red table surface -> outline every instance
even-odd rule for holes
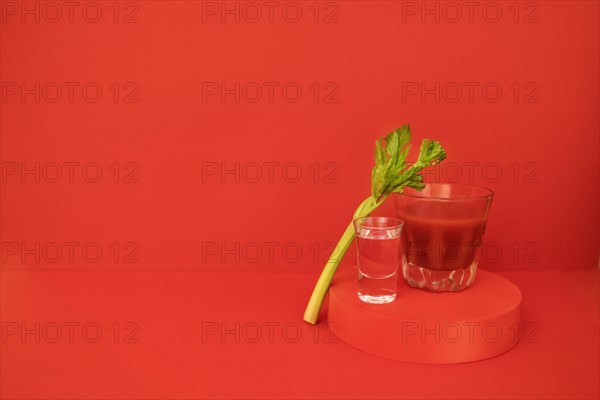
[[[1,394],[3,398],[309,398],[599,398],[599,314],[598,269],[565,271],[508,271],[500,273],[519,286],[523,293],[523,333],[520,343],[510,352],[489,360],[458,365],[431,365],[398,362],[370,355],[337,340],[322,322],[317,328],[304,323],[301,318],[307,295],[316,277],[313,273],[238,273],[153,271],[142,275],[135,271],[42,271],[2,270],[1,305],[3,334],[1,357]],[[39,322],[39,344],[34,334],[9,334],[14,327],[21,331],[23,321],[34,333]],[[96,339],[98,327],[103,335]],[[69,338],[69,322],[73,333]],[[62,327],[58,337],[56,326]]]

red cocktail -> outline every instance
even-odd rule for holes
[[[459,291],[473,284],[475,278],[479,252],[493,195],[489,189],[476,186],[459,184],[427,184],[423,192],[408,188],[401,194],[394,195],[397,214],[405,223],[402,235],[404,248],[402,257],[404,277],[411,286],[437,291]]]

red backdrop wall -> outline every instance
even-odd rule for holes
[[[1,36],[2,269],[78,268],[318,271],[359,202],[369,194],[374,140],[404,123],[411,123],[415,143],[425,136],[439,139],[447,149],[448,160],[425,176],[428,181],[457,181],[484,185],[495,191],[481,266],[492,269],[570,269],[598,267],[599,181],[598,2],[445,3],[340,1],[315,3],[171,2],[79,3],[75,6],[54,3],[2,1]],[[388,203],[379,213],[393,212]]]

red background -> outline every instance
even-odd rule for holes
[[[141,341],[133,353],[109,346],[107,359],[95,360],[109,369],[112,362],[153,360],[152,352],[180,344],[175,353],[185,359],[185,341],[173,335],[162,338],[156,318],[178,323],[196,318],[213,321],[250,321],[259,318],[297,322],[332,242],[337,241],[357,205],[369,194],[374,140],[405,123],[411,123],[414,144],[429,136],[445,145],[449,159],[425,177],[429,181],[460,181],[488,186],[496,192],[486,233],[489,253],[482,257],[481,267],[504,273],[532,290],[548,278],[559,289],[563,272],[588,273],[593,285],[583,290],[576,316],[568,313],[564,317],[577,324],[577,318],[591,320],[589,340],[598,339],[597,274],[599,247],[599,6],[595,1],[482,2],[470,13],[459,1],[460,16],[445,2],[282,2],[274,10],[272,21],[262,3],[238,2],[240,16],[221,13],[237,4],[193,1],[81,2],[69,20],[68,7],[43,2],[1,2],[2,321],[138,320],[146,338],[161,336],[161,341]],[[303,391],[293,384],[289,393],[278,390],[276,382],[227,391],[212,378],[204,385],[173,387],[177,381],[164,358],[146,379],[124,370],[121,375],[104,375],[109,387],[99,391],[93,381],[102,371],[79,371],[80,387],[67,384],[67,365],[90,362],[85,360],[94,349],[71,347],[58,368],[56,345],[2,342],[2,394],[8,397],[369,395],[369,387],[346,392],[322,383],[322,391]],[[573,372],[584,380],[576,396],[598,396],[598,346],[590,343],[592,360],[577,358]],[[268,353],[274,363],[294,363],[297,355],[284,353],[289,359],[273,355],[274,345],[255,353],[244,349],[231,363],[249,363],[235,370],[246,379],[254,359]],[[574,394],[575,383],[544,392],[526,385],[509,395]],[[242,89],[238,103],[234,95],[211,95],[204,90],[214,82]],[[98,163],[103,174],[96,184],[85,181],[84,163]],[[212,346],[206,363],[227,376],[226,363]],[[234,174],[202,175],[210,166],[240,167],[239,183]],[[295,103],[282,93],[283,86],[301,87],[302,95]],[[86,85],[101,88],[97,103],[85,98],[81,89]],[[80,252],[86,243],[102,250],[95,263]],[[178,310],[153,316],[148,310],[161,307],[155,297]],[[541,358],[550,348],[565,354],[551,339],[536,347]],[[299,377],[315,361],[304,357],[298,363],[306,367],[289,373]],[[71,183],[64,162],[79,162]],[[25,371],[41,353],[49,363]],[[585,343],[568,351],[574,354],[591,355]],[[39,183],[34,174],[20,175],[40,162]],[[71,260],[63,242],[78,242]],[[358,363],[351,348],[341,350],[349,362]],[[274,82],[274,99],[269,99],[264,82]],[[39,101],[21,88],[34,89],[39,82]],[[262,97],[253,103],[255,83],[263,88]],[[64,82],[76,82],[72,101]],[[283,166],[299,167],[302,177],[294,183],[296,168],[283,171]],[[51,183],[57,162],[63,178]],[[492,395],[493,389],[480,385],[479,395]],[[264,13],[253,23],[255,3]],[[563,332],[549,327],[545,332],[561,338]],[[555,304],[570,304],[572,291]],[[296,5],[302,12],[298,22],[292,22]],[[193,369],[188,359],[177,374]],[[223,298],[212,303],[204,290]],[[244,313],[230,304],[247,302]],[[277,163],[271,180],[267,163]],[[62,87],[62,96],[55,101],[55,86]],[[253,182],[257,164],[263,177]],[[379,213],[394,212],[387,203]],[[498,372],[509,374],[510,362]],[[97,23],[93,10],[102,10]]]

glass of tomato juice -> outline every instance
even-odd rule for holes
[[[403,193],[394,194],[397,218],[404,220],[402,261],[403,276],[411,286],[436,291],[459,291],[472,285],[475,279],[480,249],[489,211],[493,197],[493,192],[487,188],[471,185],[452,183],[429,183],[421,192],[411,188],[406,188]]]

